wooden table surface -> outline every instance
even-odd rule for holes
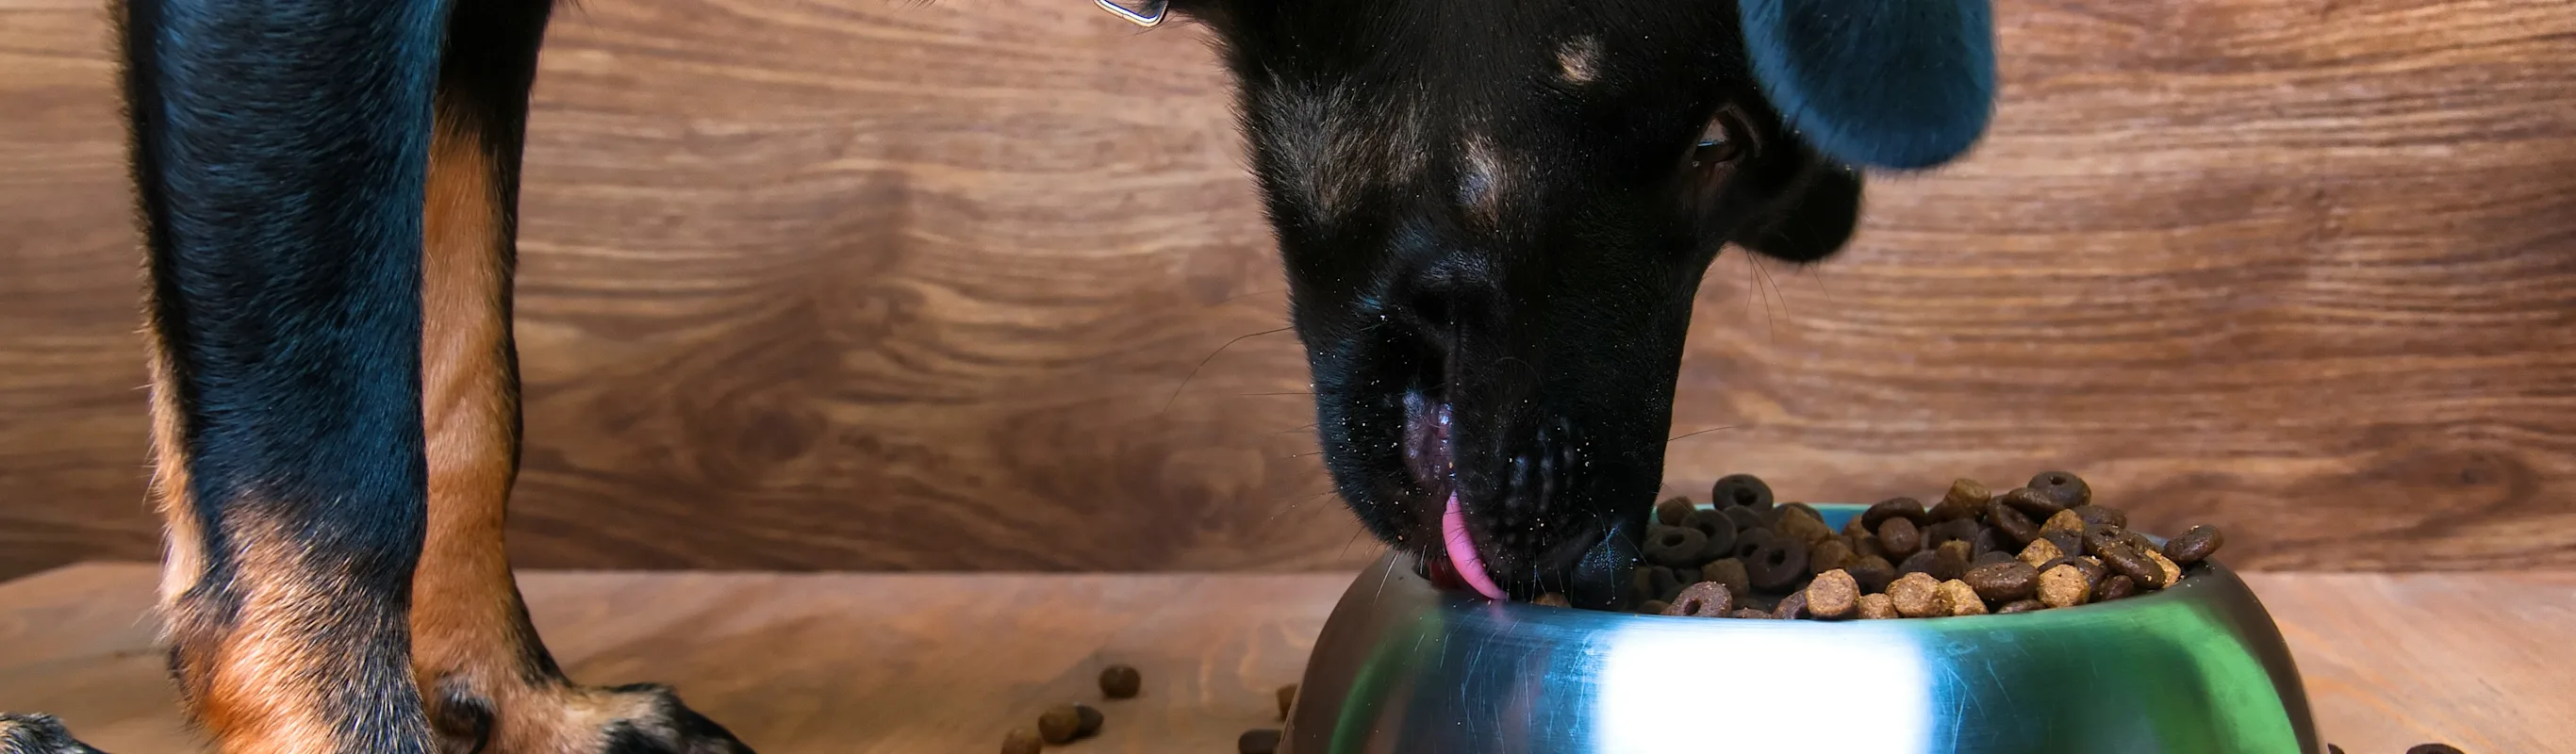
[[[763,752],[979,752],[996,750],[1001,729],[1029,722],[1047,703],[1096,700],[1093,678],[1101,665],[1123,661],[1143,670],[1146,692],[1134,701],[1098,703],[1109,719],[1101,736],[1064,752],[1227,752],[1245,728],[1276,726],[1272,689],[1297,679],[1308,649],[1349,576],[1329,574],[1235,575],[744,574],[538,572],[521,576],[536,622],[569,673],[587,684],[661,680]],[[2325,736],[2351,754],[2395,754],[2414,744],[2442,740],[2473,754],[2576,752],[2576,690],[2564,678],[2576,664],[2576,572],[2418,574],[2255,574],[2248,577],[2291,643]],[[80,565],[0,584],[0,710],[54,712],[92,743],[118,753],[188,751],[146,614],[155,576],[144,565]]]

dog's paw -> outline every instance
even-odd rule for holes
[[[752,750],[720,725],[684,705],[669,688],[654,683],[608,687],[580,687],[558,681],[554,684],[502,691],[498,698],[511,700],[506,704],[493,704],[494,695],[471,693],[458,684],[448,684],[432,699],[430,718],[445,754],[752,754]]]
[[[602,729],[605,744],[602,754],[754,754],[722,725],[685,706],[669,688],[656,684],[629,684],[594,691],[617,701],[612,706],[621,712]]]
[[[105,754],[73,738],[64,726],[56,719],[48,715],[0,713],[0,754]]]

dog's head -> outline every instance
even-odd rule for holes
[[[1310,356],[1324,457],[1343,497],[1378,538],[1457,568],[1469,584],[1522,597],[1565,589],[1577,562],[1642,525],[1657,492],[1676,379],[1695,291],[1714,256],[1728,243],[1791,262],[1815,262],[1839,250],[1855,227],[1863,187],[1857,168],[1918,169],[1961,155],[1983,132],[1993,97],[1992,27],[1984,0],[1596,0],[1171,0],[1170,11],[1207,24],[1238,83],[1240,113],[1291,286],[1292,321]]]

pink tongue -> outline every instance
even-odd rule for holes
[[[1442,520],[1442,530],[1449,559],[1461,578],[1474,590],[1491,600],[1504,600],[1508,597],[1491,579],[1469,536],[1459,499],[1454,492],[1448,498]]]

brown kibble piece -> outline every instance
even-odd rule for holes
[[[1953,540],[1943,544],[1936,550],[1928,572],[1934,577],[1946,581],[1962,578],[1970,566],[1972,547],[1970,543],[1964,540]]]
[[[1025,728],[1013,728],[1006,732],[1000,751],[1004,754],[1040,754],[1044,744],[1037,733]]]
[[[2025,546],[2039,535],[2039,528],[2021,511],[2006,503],[2004,499],[1999,498],[1988,506],[1986,513],[1986,523],[1999,531],[2016,547]]]
[[[1086,738],[1096,734],[1105,721],[1105,716],[1098,709],[1085,705],[1076,704],[1075,709],[1079,718],[1079,723],[1075,735],[1076,739]]]
[[[2030,597],[2036,589],[2039,572],[2031,565],[2015,560],[1973,567],[1963,579],[1981,598],[1995,602],[2008,602]]]
[[[2105,526],[2125,528],[2127,521],[2125,512],[2117,508],[2099,505],[2086,505],[2073,509],[2086,524],[2088,528]]]
[[[1643,601],[1636,611],[1641,614],[1658,615],[1668,614],[1671,604],[1661,599]]]
[[[1298,684],[1287,684],[1276,689],[1275,694],[1280,720],[1287,720],[1291,712],[1299,690]]]
[[[1751,585],[1757,589],[1776,592],[1789,589],[1812,572],[1807,570],[1808,550],[1806,544],[1794,537],[1782,537],[1764,542],[1762,547],[1743,560]]]
[[[2050,531],[2065,531],[2079,534],[2087,529],[2087,524],[2074,509],[2060,510],[2048,518],[2042,525],[2043,534]]]
[[[1702,581],[1683,588],[1661,614],[1670,616],[1721,617],[1731,612],[1734,606],[1733,596],[1727,587],[1716,582]]]
[[[2464,754],[2461,750],[2446,744],[2438,743],[2426,743],[2417,745],[2408,749],[2406,754]]]
[[[1899,517],[1921,522],[1927,518],[1928,514],[1921,502],[1909,497],[1899,497],[1886,500],[1872,505],[1863,512],[1860,517],[1865,528],[1874,529],[1892,518]]]
[[[1880,593],[1863,594],[1856,602],[1856,610],[1861,619],[1892,619],[1901,617],[1894,605],[1893,599],[1888,595]]]
[[[1531,604],[1553,607],[1564,608],[1571,607],[1570,601],[1564,594],[1551,592],[1533,599]]]
[[[1730,591],[1738,595],[1750,593],[1750,586],[1747,572],[1741,560],[1732,557],[1711,562],[1703,567],[1701,579],[1722,584]]]
[[[1988,613],[1986,605],[1971,586],[1963,581],[1954,579],[1942,582],[1938,588],[1939,600],[1943,613],[1951,616],[1980,615]]]
[[[2103,579],[2095,591],[2095,602],[2104,602],[2133,596],[2137,591],[2134,580],[2125,575],[2110,575]]]
[[[1902,556],[1891,556],[1884,549],[1878,537],[1872,533],[1866,533],[1850,537],[1850,542],[1856,558],[1863,558],[1874,556],[1890,559]]]
[[[1940,502],[1934,505],[1928,516],[1932,522],[1972,518],[1991,500],[1992,493],[1989,488],[1973,479],[1961,478],[1954,481]]]
[[[1739,608],[1730,613],[1730,617],[1740,619],[1770,619],[1774,617],[1770,612],[1750,607],[1746,608]]]
[[[2037,611],[2048,608],[2045,604],[2036,599],[2022,599],[2007,603],[1997,608],[1994,612],[1998,614],[2011,614]]]
[[[2040,537],[2033,541],[2046,541],[2058,548],[2061,554],[2070,556],[2081,554],[2085,549],[2081,531],[2057,530],[2053,531],[2043,530]]]
[[[1834,532],[1818,518],[1795,513],[1799,508],[1794,505],[1781,506],[1781,510],[1785,511],[1773,528],[1780,535],[1796,539],[1811,548],[1833,536]]]
[[[2049,563],[2066,556],[2064,552],[2048,539],[2034,539],[2019,554],[2019,559],[2035,568],[2043,568]]]
[[[1892,558],[1901,559],[1912,555],[1921,548],[1921,533],[1914,521],[1904,518],[1893,518],[1881,523],[1876,534],[1880,549]]]
[[[1047,743],[1060,745],[1071,741],[1078,737],[1081,724],[1081,714],[1074,704],[1059,704],[1046,710],[1038,719],[1037,728],[1040,738]]]
[[[1668,526],[1678,526],[1689,514],[1695,510],[1695,506],[1685,497],[1675,497],[1661,501],[1655,509],[1657,523]]]
[[[1996,499],[2010,507],[2014,508],[2035,520],[2043,520],[2068,507],[2051,498],[2046,492],[2025,487],[2016,489],[2005,493]]]
[[[2072,508],[2086,506],[2091,503],[2091,491],[2088,483],[2080,477],[2069,472],[2052,470],[2035,475],[2027,483],[2025,488],[2046,497],[2061,507]]]
[[[1847,519],[1839,534],[1845,537],[1857,537],[1868,533],[1873,529],[1861,518],[1856,516]]]
[[[1943,611],[1938,592],[1940,582],[1924,572],[1906,573],[1888,586],[1886,594],[1890,597],[1897,612],[1904,617],[1928,617]]]
[[[2327,744],[2328,754],[2346,754],[2339,746],[2332,744]]]
[[[1824,572],[1848,567],[1855,559],[1852,549],[1838,538],[1830,538],[1817,544],[1809,553],[1808,564],[1811,572],[1820,574]]]
[[[2091,587],[2081,571],[2071,564],[2061,564],[2039,573],[2036,586],[2037,599],[2047,606],[2061,608],[2085,604],[2091,596]]]
[[[1878,548],[1888,554],[1888,558],[1903,558],[1923,547],[1922,530],[1914,527],[1914,520],[1905,520],[1901,516],[1878,522]]]
[[[1137,696],[1141,689],[1141,676],[1135,667],[1122,664],[1115,664],[1104,668],[1099,675],[1098,684],[1103,696],[1109,699],[1128,699]]]
[[[2000,550],[1983,552],[1971,560],[1970,571],[1978,567],[2009,562],[2019,562],[2014,553]]]
[[[1894,566],[1883,557],[1869,556],[1860,559],[1845,570],[1852,576],[1863,593],[1883,592],[1889,583],[1893,581],[1898,575]]]
[[[2146,549],[2140,551],[2143,556],[2154,563],[2158,570],[2158,578],[2153,586],[2160,589],[2174,586],[2181,578],[2181,567],[2155,549]]]
[[[2183,534],[2168,541],[2162,549],[2164,555],[2178,565],[2189,566],[2200,562],[2225,544],[2223,534],[2214,526],[2202,525],[2192,527]]]
[[[1792,592],[1782,598],[1773,612],[1773,616],[1778,619],[1791,620],[1803,619],[1809,617],[1806,593],[1802,590]]]
[[[2129,577],[2140,586],[2152,588],[2152,584],[2163,575],[2161,568],[2125,543],[2113,541],[2097,541],[2089,544],[2094,554],[2112,571]]]
[[[1281,741],[1281,731],[1274,729],[1252,729],[1245,732],[1238,737],[1238,754],[1276,754]]]
[[[1860,589],[1855,579],[1844,570],[1836,569],[1817,575],[1805,590],[1805,605],[1809,613],[1817,618],[1836,619],[1851,617],[1855,614]]]
[[[1908,573],[1925,573],[1929,571],[1935,554],[1932,550],[1924,550],[1907,557],[1897,564],[1897,570],[1900,575]]]

